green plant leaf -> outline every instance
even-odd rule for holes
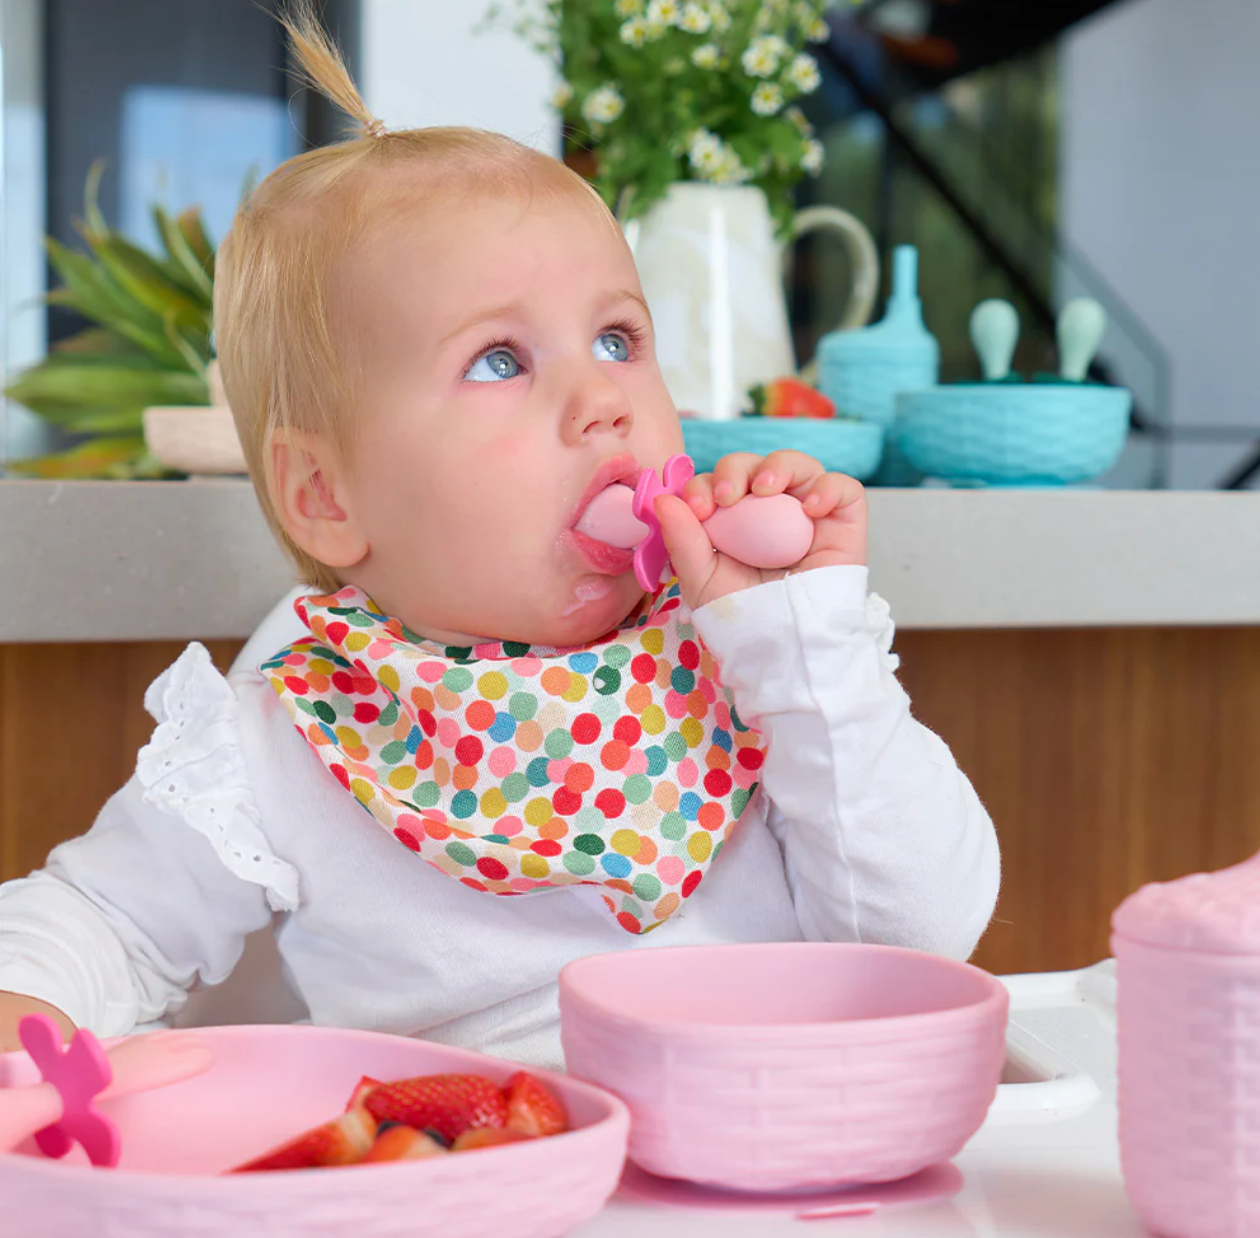
[[[167,472],[148,455],[143,437],[139,435],[99,437],[72,447],[65,451],[37,457],[8,461],[5,466],[9,471],[20,475],[48,479],[104,479],[148,478],[179,475]]]
[[[195,327],[208,329],[208,319],[212,307],[210,298],[191,292],[176,279],[177,272],[171,269],[172,264],[159,261],[115,232],[100,236],[85,229],[85,238],[97,256],[129,294],[160,316],[173,309],[182,320]]]
[[[126,338],[143,350],[173,368],[184,368],[184,358],[167,341],[162,320],[130,298],[89,255],[77,253],[52,238],[45,238],[50,260],[65,286],[49,293],[46,298],[49,303],[64,305]]]
[[[89,229],[99,234],[105,234],[109,232],[108,226],[99,208],[99,186],[105,170],[105,160],[97,158],[90,166],[85,185],[84,203],[86,224]]]
[[[152,209],[154,219],[170,260],[190,287],[196,289],[209,303],[213,296],[213,285],[210,277],[179,226],[164,209],[156,204]]]
[[[199,207],[191,207],[180,213],[176,218],[176,223],[186,242],[209,278],[213,282],[216,250],[202,219]]]
[[[138,369],[165,370],[169,368],[112,331],[98,327],[89,327],[54,344],[50,352],[49,359],[65,365],[126,365]]]
[[[149,406],[204,405],[209,401],[208,385],[203,375],[118,366],[67,363],[55,355],[22,373],[5,391],[9,397],[58,425],[73,425],[79,417],[110,410],[141,410]]]

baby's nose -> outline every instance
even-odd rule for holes
[[[633,409],[627,396],[616,383],[603,379],[585,384],[579,391],[574,392],[571,400],[568,420],[573,438],[581,440],[596,434],[609,432],[623,434],[629,431],[633,423]]]

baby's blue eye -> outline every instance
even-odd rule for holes
[[[592,354],[597,360],[623,362],[629,360],[629,347],[624,337],[616,333],[605,333],[597,338],[592,345]]]
[[[474,362],[465,375],[465,380],[476,382],[495,382],[515,377],[521,373],[521,365],[511,351],[499,347],[487,353]]]

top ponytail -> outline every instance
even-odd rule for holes
[[[295,62],[295,75],[305,84],[335,104],[354,122],[361,137],[382,138],[388,133],[383,122],[373,116],[354,83],[341,53],[321,24],[315,13],[312,0],[291,0],[280,15]]]

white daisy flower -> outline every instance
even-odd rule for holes
[[[683,10],[679,25],[682,30],[694,34],[705,34],[713,24],[710,16],[700,4],[693,0],[686,4]]]
[[[814,43],[820,43],[827,42],[832,34],[828,24],[823,18],[819,17],[810,25],[806,27],[806,41]]]
[[[756,77],[770,77],[777,71],[780,61],[780,56],[772,36],[762,36],[752,40],[741,56],[741,64],[748,75]]]
[[[679,24],[682,14],[682,7],[678,0],[650,0],[647,12],[647,21],[652,25],[674,26]]]
[[[698,67],[705,69],[711,69],[717,67],[720,57],[719,50],[715,44],[705,43],[694,49],[691,55],[692,62]]]
[[[611,83],[606,83],[589,94],[583,102],[581,109],[583,117],[591,124],[602,124],[614,122],[624,112],[624,100],[616,88]]]
[[[810,175],[816,175],[821,171],[824,160],[824,149],[821,142],[814,139],[808,139],[805,144],[805,149],[800,161],[802,169]]]
[[[785,75],[787,81],[798,90],[806,94],[813,92],[820,85],[821,79],[816,59],[807,53],[801,53],[794,57]]]
[[[635,16],[625,21],[620,28],[619,35],[622,42],[634,48],[641,48],[646,41],[648,28],[647,23],[643,17]]]
[[[725,147],[722,152],[718,166],[712,174],[711,179],[717,184],[736,184],[747,180],[751,173],[743,165],[733,149]]]
[[[782,91],[778,85],[764,81],[756,87],[751,98],[751,107],[754,113],[761,116],[768,116],[776,114],[782,106],[783,102]]]
[[[795,106],[788,107],[784,114],[800,135],[805,138],[813,137],[814,128],[800,108]]]
[[[701,128],[692,132],[688,138],[688,150],[689,158],[694,162],[706,158],[710,155],[720,153],[721,141],[709,130]]]
[[[707,10],[715,33],[723,33],[730,29],[732,21],[729,11],[722,0],[712,0]]]
[[[615,8],[615,12],[618,17],[627,18],[642,14],[643,5],[642,0],[616,0]]]
[[[567,82],[561,82],[550,97],[550,106],[557,111],[563,110],[573,98],[573,87]]]

